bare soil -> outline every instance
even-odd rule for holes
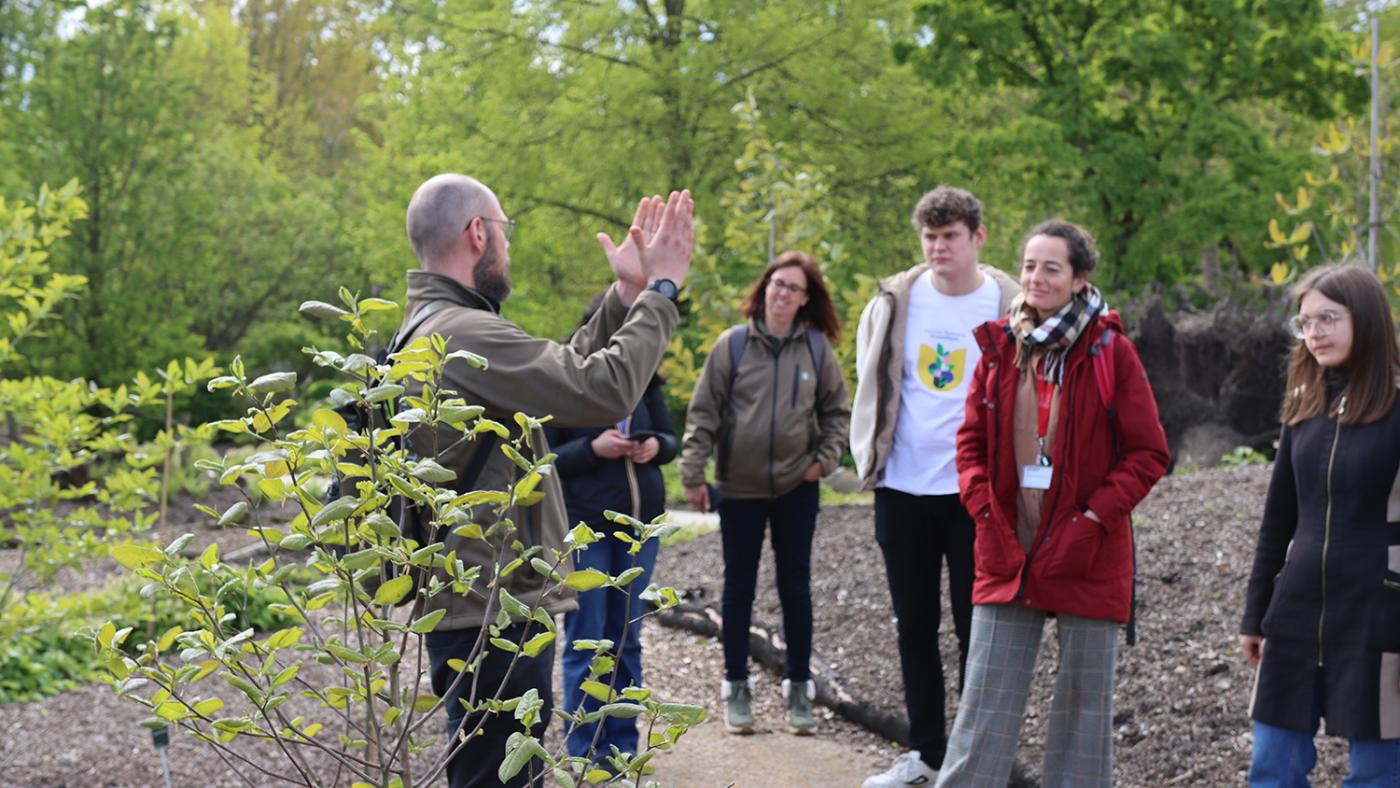
[[[1218,468],[1164,479],[1135,512],[1139,572],[1137,646],[1121,645],[1115,703],[1115,783],[1124,786],[1212,786],[1244,783],[1252,744],[1248,713],[1254,670],[1239,658],[1236,635],[1271,465],[1240,468]],[[902,689],[891,604],[869,507],[828,507],[821,514],[813,551],[814,647],[828,658],[847,690],[867,704],[902,714]],[[718,533],[663,551],[655,575],[717,606],[722,586],[722,564]],[[1041,761],[1058,647],[1053,622],[1046,629],[1022,735],[1020,757],[1037,773]],[[1345,744],[1319,737],[1318,784],[1337,784],[1345,773]],[[771,560],[764,560],[754,616],[774,626],[781,620]],[[948,612],[945,573],[944,620],[941,636],[943,660],[955,681],[957,649]],[[948,720],[956,714],[956,689],[948,695]]]

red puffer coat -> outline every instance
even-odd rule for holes
[[[967,397],[965,421],[957,436],[957,463],[962,503],[976,519],[974,604],[1018,604],[1041,610],[1126,623],[1130,615],[1133,575],[1131,511],[1165,472],[1170,456],[1153,394],[1133,344],[1124,335],[1116,312],[1096,319],[1072,347],[1067,358],[1052,460],[1054,471],[1039,527],[1028,554],[1015,535],[1020,470],[1016,464],[1012,430],[1014,403],[1019,374],[1015,364],[1016,345],[1006,318],[981,325],[973,332],[983,352]],[[1101,352],[1100,340],[1106,328],[1114,329],[1115,416],[1111,418],[1096,383],[1091,354]],[[1084,516],[1091,509],[1102,522]]]

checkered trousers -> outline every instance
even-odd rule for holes
[[[1038,650],[1047,613],[1014,605],[978,605],[974,609],[965,685],[937,784],[938,788],[1005,788],[1011,774]],[[1059,667],[1050,711],[1041,785],[1045,788],[1107,786],[1112,784],[1112,732],[1113,698],[1119,627],[1115,622],[1058,615]]]

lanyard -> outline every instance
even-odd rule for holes
[[[1052,465],[1045,446],[1054,394],[1055,385],[1046,379],[1042,373],[1035,376],[1037,395],[1038,419],[1037,425],[1038,463],[1043,466]]]

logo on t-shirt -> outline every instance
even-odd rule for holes
[[[945,348],[942,342],[933,347],[920,343],[918,369],[921,382],[929,389],[936,392],[945,392],[957,389],[963,381],[967,351],[963,348],[951,350]]]

